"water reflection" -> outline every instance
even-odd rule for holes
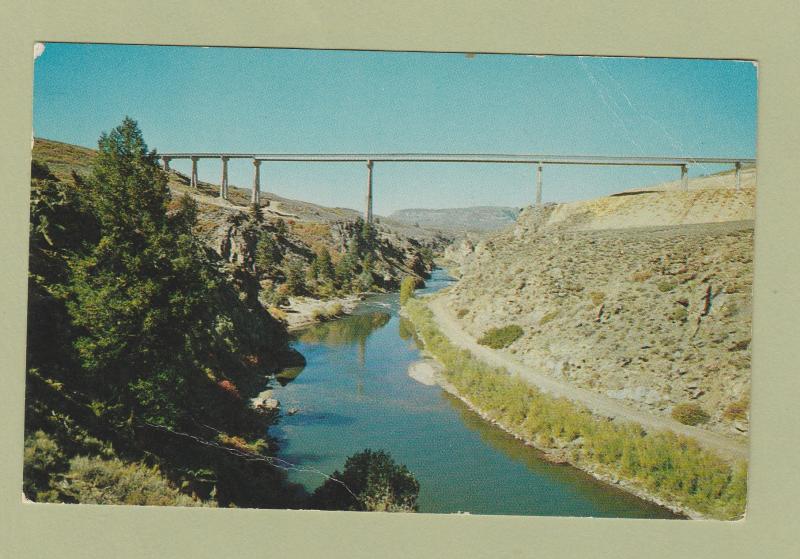
[[[280,441],[280,456],[304,468],[290,472],[290,479],[312,491],[324,481],[316,471],[329,473],[341,468],[347,456],[366,448],[385,449],[414,473],[421,485],[419,504],[422,512],[444,512],[467,511],[484,514],[534,514],[538,515],[670,518],[671,513],[600,483],[572,467],[550,464],[536,451],[484,421],[457,400],[436,387],[418,383],[407,375],[408,366],[422,358],[411,323],[397,316],[398,300],[396,293],[372,296],[359,306],[355,315],[333,322],[315,325],[296,335],[295,347],[308,359],[305,369],[297,368],[282,372],[283,384],[274,391],[284,408],[297,407],[297,414],[284,416],[269,432]],[[433,291],[447,284],[445,275],[437,270],[425,291]]]
[[[305,344],[321,344],[331,347],[357,344],[364,346],[368,337],[376,330],[384,326],[390,320],[391,316],[388,312],[372,312],[365,314],[356,314],[333,321],[316,325],[297,334],[297,340]]]
[[[295,339],[298,343],[308,346],[321,346],[333,348],[357,345],[359,366],[363,369],[366,365],[366,341],[372,333],[386,325],[391,320],[391,314],[384,311],[371,311],[351,315],[334,321],[316,324],[295,334]],[[291,367],[282,370],[274,376],[281,386],[285,386],[296,379],[305,368],[305,366]],[[358,393],[363,392],[363,385],[359,382],[357,388]]]
[[[523,464],[531,472],[557,486],[568,486],[588,500],[594,502],[603,502],[609,510],[603,511],[603,516],[640,516],[642,509],[646,510],[648,517],[670,519],[685,518],[666,509],[643,500],[622,490],[599,483],[589,475],[567,464],[555,464],[546,460],[541,452],[534,448],[523,444],[517,439],[499,428],[488,423],[471,410],[460,400],[443,390],[442,396],[459,414],[462,422],[467,428],[477,433],[482,441],[516,462]]]

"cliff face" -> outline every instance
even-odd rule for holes
[[[732,189],[732,177],[726,176],[720,188],[692,188],[688,193],[666,189],[523,211],[514,228],[476,244],[466,243],[448,251],[448,256],[460,266],[461,279],[444,298],[469,333],[480,338],[490,328],[513,324],[521,325],[524,334],[504,350],[537,370],[657,414],[669,415],[677,404],[697,403],[711,418],[702,427],[734,436],[747,434],[750,375],[754,188]]]
[[[272,232],[283,259],[298,258],[308,267],[323,247],[336,257],[346,252],[348,245],[357,234],[358,222],[346,219],[323,223],[284,218],[267,208],[263,208],[264,220],[256,229]],[[409,237],[386,226],[376,224],[377,240],[374,249],[373,277],[376,286],[381,289],[395,289],[404,275],[413,275],[422,280],[431,270],[432,262],[420,256],[425,248],[431,251],[442,249],[447,241],[442,237],[432,237],[420,239]],[[198,231],[212,249],[231,265],[247,267],[255,260],[255,246],[248,234],[249,211],[246,207],[206,205],[199,206]]]

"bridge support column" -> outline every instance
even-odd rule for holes
[[[681,187],[683,191],[688,191],[688,166],[684,164],[685,165],[681,165]]]
[[[253,159],[254,171],[254,179],[251,198],[251,204],[260,205],[260,167],[261,161],[257,159]]]
[[[162,157],[163,166],[163,170],[166,172],[170,172],[170,163],[169,165],[171,158],[169,157]]]
[[[741,163],[736,161],[735,166],[735,186],[736,190],[740,190],[741,186]]]
[[[227,201],[228,195],[228,163],[229,157],[221,157],[222,167],[222,173],[220,185],[220,198]]]
[[[367,162],[367,186],[366,201],[365,214],[364,218],[367,223],[371,223],[373,220],[372,210],[373,200],[373,195],[372,191],[373,183],[372,173],[373,169],[373,161],[369,160]]]
[[[192,164],[191,175],[191,187],[196,189],[198,186],[198,176],[197,165],[198,157],[192,155],[191,160]]]
[[[542,207],[542,175],[543,167],[541,163],[537,164],[536,181],[536,186],[535,203],[537,207]]]

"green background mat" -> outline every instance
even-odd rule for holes
[[[0,14],[0,170],[0,228],[2,299],[0,326],[0,437],[0,557],[108,557],[113,559],[155,557],[324,557],[328,559],[370,557],[516,557],[779,558],[800,556],[799,488],[800,342],[798,335],[800,258],[799,119],[800,10],[796,1],[747,1],[593,2],[418,2],[296,1],[292,2],[240,1],[232,5],[216,0],[62,1],[4,0]],[[35,41],[60,41],[514,53],[655,56],[752,59],[759,61],[758,165],[759,185],[757,194],[750,493],[746,520],[738,522],[497,517],[296,511],[196,509],[22,504],[21,499],[29,169],[31,140],[32,48]]]

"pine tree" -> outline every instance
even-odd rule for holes
[[[330,253],[326,247],[323,247],[317,256],[318,278],[322,281],[332,283],[335,277],[335,269],[333,265]]]
[[[97,383],[108,399],[152,422],[174,424],[181,414],[179,405],[186,397],[186,373],[195,369],[196,355],[207,342],[208,300],[218,281],[206,263],[205,249],[192,234],[196,211],[191,200],[182,201],[180,210],[170,218],[166,212],[170,196],[164,172],[158,167],[156,153],[148,151],[136,122],[127,117],[120,126],[101,136],[93,177],[87,181],[94,214],[100,225],[99,241],[87,253],[74,255],[69,261],[70,281],[66,289],[66,305],[73,323],[81,332],[75,344],[87,381]]]
[[[289,294],[296,295],[302,295],[306,290],[304,267],[304,261],[299,258],[293,258],[288,263],[285,268],[286,284],[286,288]]]
[[[259,274],[265,275],[269,275],[273,274],[276,268],[281,264],[282,254],[273,234],[266,230],[261,230],[258,237],[256,248],[255,264]]]

